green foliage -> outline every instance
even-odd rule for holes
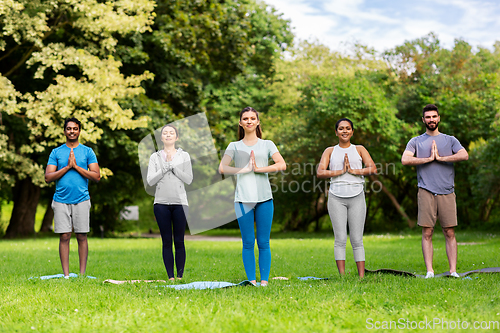
[[[160,0],[155,10],[156,18],[152,33],[138,34],[126,40],[117,53],[127,65],[127,71],[131,73],[142,72],[146,70],[155,73],[155,80],[145,84],[147,95],[151,98],[168,104],[176,114],[190,115],[203,110],[205,97],[211,90],[219,88],[223,89],[233,82],[237,76],[243,73],[250,75],[254,74],[267,76],[272,74],[275,59],[280,58],[281,53],[292,40],[289,22],[280,18],[275,10],[260,2],[252,0],[236,1],[213,1],[209,0],[195,1],[180,0],[172,1]]]

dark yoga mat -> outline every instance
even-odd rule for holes
[[[390,274],[400,276],[408,276],[412,277],[425,278],[425,275],[421,275],[409,272],[398,270],[391,269],[387,269],[383,268],[384,269],[372,270],[365,269],[365,273],[371,274],[375,274],[379,273],[384,274]],[[472,274],[479,273],[500,273],[500,267],[495,267],[491,268],[486,268],[475,270],[470,271],[462,273],[458,273],[459,276],[462,277]],[[434,277],[450,277],[450,272],[445,272],[440,274],[435,275]]]

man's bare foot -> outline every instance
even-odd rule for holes
[[[268,286],[268,281],[262,280],[261,282],[261,286],[264,287]]]
[[[175,278],[173,277],[168,279],[170,280],[168,281],[175,281]]]

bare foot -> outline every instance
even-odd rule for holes
[[[168,279],[170,280],[168,281],[175,281],[175,278],[173,277]]]
[[[262,287],[266,287],[268,285],[268,281],[263,280],[262,279],[261,284]]]

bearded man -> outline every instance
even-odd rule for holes
[[[439,220],[445,237],[446,249],[449,265],[449,274],[454,277],[459,277],[456,271],[457,261],[457,245],[454,228],[457,224],[456,197],[454,191],[454,163],[467,160],[469,156],[466,150],[455,137],[440,133],[438,129],[440,118],[437,106],[433,104],[424,106],[422,120],[426,127],[425,133],[410,140],[407,145],[401,160],[403,165],[416,166],[418,185],[418,225],[422,227],[422,248],[424,260],[427,271],[426,278],[434,278],[433,261],[433,249],[432,238],[436,221]]]

